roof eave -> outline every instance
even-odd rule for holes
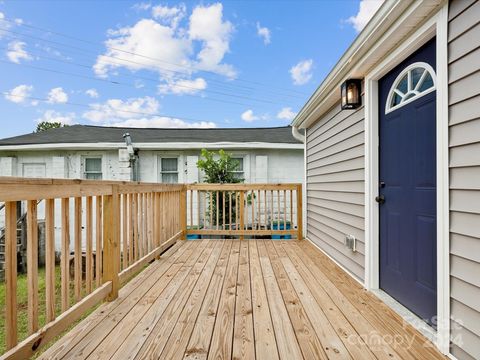
[[[306,128],[312,121],[312,113],[317,118],[331,108],[332,104],[340,100],[340,94],[339,85],[346,79],[350,77],[364,77],[365,73],[354,73],[360,61],[365,62],[367,56],[371,55],[370,51],[374,46],[378,45],[378,40],[382,38],[386,30],[390,28],[416,0],[387,0],[382,5],[374,16],[342,56],[334,67],[317,89],[302,108],[290,125],[300,128]],[[418,0],[416,4],[418,8],[425,4],[432,5],[441,4],[443,0]],[[419,17],[418,21],[419,23],[423,20]]]

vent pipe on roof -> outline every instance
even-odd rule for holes
[[[130,174],[130,180],[133,181],[139,181],[139,164],[138,162],[139,158],[138,153],[138,149],[133,148],[133,143],[131,137],[129,133],[126,133],[122,135],[124,139],[127,147],[127,152],[128,152],[131,171]]]
[[[294,138],[303,143],[305,143],[305,136],[299,132],[298,128],[296,126],[292,126],[292,134]]]

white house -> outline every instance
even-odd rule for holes
[[[306,131],[306,172],[307,212],[306,237],[332,258],[367,289],[375,292],[390,306],[430,336],[443,353],[458,359],[480,359],[480,2],[473,0],[386,0],[292,122],[293,126]]]
[[[216,150],[223,149],[233,155],[240,163],[238,174],[248,183],[273,183],[302,182],[304,173],[303,156],[303,144],[292,135],[291,127],[213,129],[156,129],[103,127],[76,125],[67,127],[0,140],[0,176],[101,179],[106,180],[129,180],[133,179],[144,182],[193,183],[202,181],[202,176],[196,165],[199,158],[201,149]],[[128,147],[124,138],[128,132],[133,146]]]
[[[0,140],[0,176],[14,176],[21,177],[117,180],[133,180],[145,182],[184,183],[202,182],[202,174],[197,167],[201,149],[216,150],[224,149],[240,162],[237,175],[244,179],[246,183],[302,183],[304,176],[304,154],[301,134],[296,134],[300,141],[293,136],[291,127],[213,129],[158,129],[103,127],[76,125]],[[56,232],[56,247],[60,247],[61,236],[60,229],[60,203],[57,201],[55,214]],[[40,220],[44,218],[44,202],[39,204],[38,214]],[[197,206],[194,205],[193,224],[197,225]],[[0,216],[0,230],[3,226],[3,216]]]

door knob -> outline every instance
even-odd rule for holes
[[[384,195],[380,195],[375,197],[375,201],[380,204],[386,203],[385,202],[385,197]]]

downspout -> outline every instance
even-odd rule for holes
[[[300,133],[297,127],[294,124],[292,127],[292,133],[293,137],[304,144],[304,163],[303,186],[303,192],[302,190],[303,197],[302,201],[303,203],[303,212],[302,216],[303,220],[303,236],[305,239],[307,232],[307,192],[306,173],[307,175],[306,168],[307,164],[306,159],[306,136]],[[305,135],[307,130],[305,129]]]
[[[299,132],[298,128],[296,126],[292,126],[292,134],[294,138],[303,143],[305,143],[305,136]]]

